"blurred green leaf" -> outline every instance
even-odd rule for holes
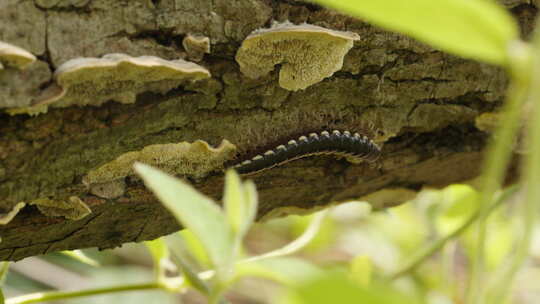
[[[248,276],[254,276],[268,279],[288,285],[295,284],[300,281],[303,281],[313,277],[321,275],[322,271],[316,266],[306,261],[297,258],[283,257],[275,257],[262,260],[237,263],[236,270],[237,278]]]
[[[453,231],[458,227],[462,225],[462,223],[470,218],[473,214],[477,212],[480,205],[479,202],[479,193],[470,186],[461,184],[455,184],[447,187],[442,190],[442,201],[439,206],[441,211],[438,215],[435,222],[441,234],[447,234]]]
[[[137,162],[134,166],[136,171],[143,179],[148,188],[152,190],[166,208],[176,217],[179,222],[194,233],[204,246],[216,269],[218,277],[222,280],[226,280],[231,274],[232,265],[234,261],[233,251],[234,247],[234,236],[232,230],[219,206],[212,200],[196,191],[194,188],[171,176],[149,166]]]
[[[277,303],[282,304],[322,304],[335,303],[346,304],[350,303],[383,304],[411,304],[416,302],[410,298],[391,289],[387,286],[372,285],[368,288],[363,288],[352,282],[344,275],[340,273],[327,272],[322,275],[315,277],[308,281],[299,284],[289,290],[289,295]]]
[[[166,271],[166,266],[169,261],[169,251],[168,247],[163,238],[159,238],[154,240],[143,242],[149,250],[152,256],[154,265],[154,272],[158,281],[164,279]]]
[[[4,294],[2,289],[0,287],[0,304],[4,304],[5,303],[5,299]]]
[[[64,255],[68,256],[82,263],[92,266],[96,267],[100,266],[99,262],[87,256],[83,251],[79,250],[71,250],[69,251],[61,251],[60,253]]]
[[[7,261],[4,261],[0,262],[0,287],[3,286],[8,272],[9,268],[11,262]]]
[[[372,216],[369,220],[375,223],[376,229],[382,232],[387,237],[405,253],[414,252],[425,240],[429,233],[427,223],[413,204],[405,204],[389,209],[388,209],[386,213],[380,213]]]
[[[265,259],[272,257],[277,257],[282,256],[289,255],[296,252],[300,250],[310,243],[317,235],[321,229],[323,223],[325,218],[328,213],[328,209],[326,209],[316,213],[309,217],[305,217],[310,219],[309,225],[307,227],[304,231],[303,234],[293,241],[282,247],[260,255],[249,258],[245,261],[253,261]]]
[[[182,272],[186,281],[188,286],[190,286],[194,288],[200,292],[205,295],[210,295],[210,289],[206,283],[201,279],[196,272],[192,270],[188,264],[184,263],[180,257],[173,255],[172,258],[173,261]]]
[[[354,258],[350,263],[350,276],[352,281],[356,282],[359,286],[366,287],[370,284],[372,271],[372,264],[371,259],[367,256],[363,255],[359,255]]]
[[[317,233],[309,243],[304,246],[303,250],[310,251],[324,250],[324,249],[329,247],[331,243],[336,240],[336,226],[332,218],[325,216],[321,221]],[[292,232],[294,236],[298,236],[304,233],[313,222],[319,213],[302,216],[291,216],[292,226]]]
[[[359,18],[387,29],[403,33],[448,52],[465,57],[505,66],[508,62],[507,54],[510,42],[519,38],[518,28],[511,15],[493,1],[487,0],[390,0],[365,1],[361,0],[314,0],[318,3]]]
[[[255,219],[257,208],[257,198],[254,184],[250,181],[242,183],[237,173],[233,170],[229,170],[226,172],[224,200],[225,211],[229,222],[237,236],[237,243],[241,240]]]
[[[502,208],[492,212],[486,220],[486,226],[489,232],[486,236],[486,244],[489,245],[484,247],[484,265],[489,269],[495,269],[501,266],[501,265],[513,250],[514,243],[516,240],[514,227],[509,219],[506,208]],[[467,256],[472,258],[475,254],[477,249],[477,240],[474,231],[469,231],[462,237],[464,248],[465,246]]]
[[[184,253],[186,253],[186,249],[190,257],[194,259],[201,267],[210,268],[212,263],[203,245],[199,239],[189,230],[183,230],[178,232],[178,235],[183,242],[184,247],[181,248],[184,249]]]

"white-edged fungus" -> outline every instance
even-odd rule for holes
[[[19,47],[0,41],[0,65],[3,66],[11,67],[19,69],[23,69],[32,63],[36,61],[36,57],[29,52]]]
[[[10,210],[4,213],[0,213],[0,225],[5,225],[9,223],[18,213],[26,204],[24,202],[20,202],[16,204],[15,204]]]
[[[108,100],[113,100],[123,103],[133,103],[138,93],[148,91],[164,93],[185,81],[197,80],[210,77],[209,71],[199,65],[182,60],[174,60],[170,61],[152,56],[133,57],[122,54],[109,54],[99,58],[81,58],[68,61],[60,66],[55,72],[54,76],[57,84],[65,90],[67,94],[54,103],[54,106],[62,107],[75,104],[80,105],[100,105]]]
[[[19,109],[11,109],[10,114],[18,114],[22,113],[35,114],[45,112],[48,107],[66,107],[74,105],[82,106],[87,105],[99,106],[107,101],[112,100],[123,103],[134,103],[138,93],[148,92],[164,93],[184,83],[210,77],[210,72],[202,66],[181,59],[175,60],[166,60],[152,56],[133,57],[122,54],[109,54],[99,58],[79,58],[70,60],[61,65],[54,73],[55,83],[45,90],[41,96],[36,99],[32,106]]]
[[[279,75],[279,83],[281,87],[294,91],[302,89],[321,81],[342,68],[344,55],[352,48],[354,40],[359,40],[359,36],[355,33],[332,30],[317,26],[308,24],[295,25],[289,22],[274,25],[269,29],[262,29],[254,31],[244,40],[236,55],[236,60],[239,64],[242,73],[251,78],[258,78],[269,73],[277,64],[281,64],[281,69]]]

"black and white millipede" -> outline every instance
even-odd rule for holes
[[[380,148],[370,139],[357,133],[352,134],[351,132],[335,130],[331,132],[325,131],[318,133],[311,133],[306,136],[301,136],[296,140],[290,140],[285,144],[280,145],[271,150],[235,165],[233,167],[239,174],[248,175],[260,172],[283,164],[291,161],[310,156],[319,155],[332,155],[349,158],[359,162],[363,160],[373,162],[380,156]]]

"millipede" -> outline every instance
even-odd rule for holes
[[[374,161],[380,156],[380,148],[371,140],[365,136],[347,131],[335,130],[331,132],[327,131],[323,131],[319,133],[311,133],[306,136],[300,136],[297,140],[291,139],[286,144],[282,144],[262,154],[257,155],[250,159],[237,164],[232,167],[240,174],[245,175],[253,174],[302,158],[317,155],[332,155],[342,157],[346,157],[354,161]]]

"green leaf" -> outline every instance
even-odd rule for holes
[[[237,235],[237,239],[241,240],[253,222],[254,222],[257,209],[257,197],[254,184],[250,181],[246,181],[243,185],[237,173],[233,170],[228,170],[226,174],[225,184],[224,203],[226,213],[228,220],[234,231]]]
[[[187,263],[184,262],[180,257],[173,255],[172,258],[173,261],[178,267],[181,270],[184,277],[189,285],[197,290],[203,294],[208,295],[210,294],[210,289],[208,286]]]
[[[327,214],[329,209],[325,209],[318,212],[308,217],[310,220],[309,224],[298,238],[282,247],[260,255],[249,258],[248,261],[255,261],[270,258],[288,255],[292,254],[306,247],[318,234],[321,229],[322,225]]]
[[[477,191],[470,186],[461,184],[456,184],[446,187],[441,191],[443,200],[440,202],[441,212],[436,218],[436,225],[441,234],[447,234],[452,232],[477,211],[479,207],[479,195]]]
[[[386,286],[375,285],[368,288],[363,288],[352,282],[344,275],[336,272],[335,272],[327,272],[323,274],[299,285],[298,287],[290,289],[288,297],[277,303],[280,304],[321,304],[336,303],[345,304],[352,303],[401,304],[411,304],[416,302],[410,298]]]
[[[219,207],[214,201],[198,192],[192,187],[173,177],[149,166],[137,162],[134,166],[136,171],[143,179],[147,187],[152,190],[161,202],[176,218],[181,224],[192,231],[202,243],[216,268],[217,274],[220,280],[225,280],[231,275],[230,271],[234,260],[234,243],[233,232],[224,215]]]
[[[409,35],[436,48],[461,56],[484,61],[493,64],[508,65],[508,45],[519,37],[518,27],[512,17],[501,7],[489,0],[379,0],[375,1],[367,0],[314,0],[318,3],[359,18],[384,28]]]
[[[0,262],[0,286],[3,286],[9,269],[9,267],[11,263],[7,261],[4,261]]]
[[[367,256],[363,255],[359,255],[352,260],[350,264],[350,276],[352,281],[356,282],[359,286],[366,287],[370,284],[372,271],[372,264],[371,259]]]
[[[251,276],[269,279],[283,284],[290,285],[294,284],[297,282],[304,281],[313,277],[321,275],[322,271],[316,266],[306,261],[296,258],[278,257],[276,258],[270,258],[262,260],[238,263],[236,267],[236,275],[237,279],[241,277]]]
[[[201,242],[190,230],[183,230],[178,232],[178,236],[182,242],[183,247],[178,249],[185,251],[184,255],[188,254],[189,258],[194,260],[203,268],[209,268],[212,264],[203,244]]]
[[[166,266],[169,261],[169,249],[163,238],[159,238],[152,241],[148,241],[144,242],[151,254],[153,259],[154,265],[154,272],[158,280],[164,279],[166,271]]]
[[[64,255],[68,256],[82,263],[92,266],[96,267],[100,265],[97,261],[87,256],[83,251],[79,250],[71,250],[69,251],[61,251],[60,253]]]

